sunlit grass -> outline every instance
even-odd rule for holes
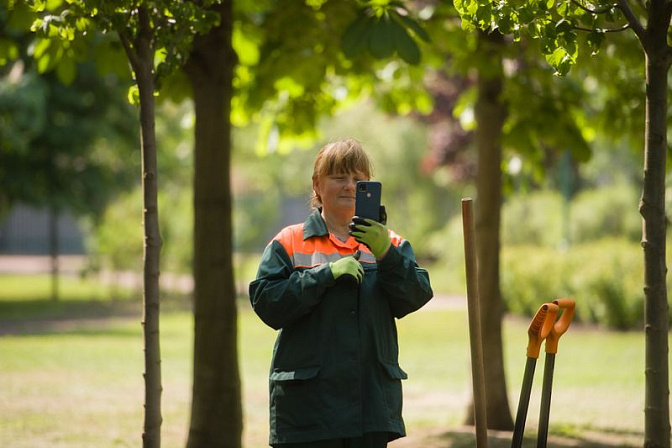
[[[144,387],[142,378],[143,362],[140,315],[131,318],[84,321],[63,331],[57,329],[44,334],[4,336],[0,340],[0,443],[14,448],[79,447],[135,447],[141,443]],[[578,436],[589,431],[609,432],[615,437],[641,433],[643,426],[643,335],[638,333],[610,333],[576,327],[563,337],[557,357],[551,416],[551,433]],[[462,423],[470,396],[469,344],[465,310],[439,310],[418,312],[399,321],[402,366],[410,377],[405,383],[405,416],[409,433],[416,433],[430,429],[456,427]],[[168,448],[184,447],[188,428],[191,384],[192,318],[187,312],[165,313],[161,319],[161,333],[163,396],[163,446]],[[268,434],[267,376],[275,333],[256,317],[245,301],[240,301],[240,365],[243,384],[245,419],[245,447],[265,447]],[[516,407],[525,359],[526,322],[508,318],[505,322],[505,352],[511,405]],[[539,361],[527,426],[532,435],[538,420],[539,395],[543,370],[543,354]]]
[[[96,277],[89,277],[60,275],[58,281],[58,299],[73,301],[71,300],[87,301],[96,300],[127,299],[136,293],[133,288],[125,286],[106,285]],[[0,274],[0,301],[29,301],[52,299],[52,280],[50,274]]]

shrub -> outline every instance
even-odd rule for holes
[[[565,204],[561,194],[555,191],[545,190],[523,195],[518,195],[508,199],[502,209],[502,240],[504,245],[535,245],[549,247],[558,247],[567,239],[573,243],[580,243],[599,240],[608,237],[623,237],[636,242],[641,238],[641,218],[638,211],[639,194],[635,186],[627,184],[618,184],[602,188],[583,191],[573,198],[569,204]]]
[[[543,302],[565,297],[573,298],[577,302],[576,317],[579,321],[597,323],[613,329],[625,330],[642,328],[644,307],[643,276],[643,258],[641,246],[623,239],[606,239],[597,242],[573,246],[566,251],[528,246],[506,247],[502,253],[502,295],[508,310],[514,313],[531,315]]]
[[[577,195],[571,203],[571,238],[573,242],[581,242],[592,241],[607,237],[624,237],[632,241],[638,241],[641,237],[641,217],[638,210],[639,195],[634,186],[626,184],[620,184],[598,189],[584,191]]]
[[[547,190],[524,195],[516,196],[507,200],[502,209],[502,244],[507,245],[517,245],[522,244],[555,247],[561,243],[563,236],[563,198],[558,192]]]
[[[89,245],[92,260],[99,268],[116,272],[125,271],[142,272],[143,248],[142,205],[142,190],[138,188],[132,192],[119,198],[108,206],[101,220],[95,228],[95,232],[90,238]],[[160,192],[158,196],[160,228],[162,242],[161,257],[161,272],[184,273],[190,272],[192,260],[192,238],[193,218],[191,189],[186,189],[176,192]]]

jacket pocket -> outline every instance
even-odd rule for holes
[[[390,362],[381,360],[380,364],[384,372],[381,385],[384,393],[384,398],[387,410],[387,417],[389,420],[397,423],[402,421],[402,413],[403,401],[401,380],[407,379],[408,375],[401,368],[398,363]]]
[[[404,380],[408,378],[408,375],[400,368],[399,364],[385,361],[379,361],[390,378],[398,380]]]
[[[319,378],[320,366],[312,366],[288,370],[275,370],[270,374],[271,418],[271,430],[277,434],[286,434],[314,429],[318,426],[321,407],[321,402],[319,390]]]
[[[319,372],[320,368],[319,366],[311,366],[313,367],[297,368],[299,369],[285,371],[275,370],[271,373],[270,378],[271,381],[285,382],[290,381],[294,381],[307,380],[316,377]]]

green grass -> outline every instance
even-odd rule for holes
[[[144,391],[140,299],[113,301],[102,298],[86,302],[73,293],[54,305],[36,295],[17,298],[0,278],[0,336],[0,375],[0,445],[15,448],[103,448],[136,447],[141,444]],[[595,433],[612,437],[611,446],[641,446],[643,442],[644,412],[644,336],[640,333],[614,333],[574,325],[561,341],[556,363],[550,434],[578,438],[578,445],[590,446],[588,439]],[[449,437],[441,436],[435,445],[423,442],[412,446],[474,446],[470,438],[460,429],[470,397],[469,345],[466,310],[437,309],[418,312],[398,321],[401,346],[400,363],[410,378],[404,382],[405,400],[404,412],[409,436],[454,429]],[[193,318],[177,306],[165,308],[161,319],[163,448],[184,448],[189,420]],[[268,434],[267,375],[275,334],[255,316],[246,300],[239,301],[240,363],[243,385],[245,421],[245,448],[265,447]],[[503,325],[509,401],[514,416],[524,367],[527,322],[508,317]],[[534,439],[538,416],[544,355],[539,360],[528,418],[528,436]]]
[[[95,278],[61,275],[59,279],[59,295],[61,299],[74,301],[109,300],[111,296],[117,299],[128,299],[134,292],[128,288],[116,288],[104,285]],[[51,297],[51,276],[47,274],[30,275],[12,274],[1,274],[0,279],[0,301],[28,301],[41,300]]]

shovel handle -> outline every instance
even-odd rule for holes
[[[545,349],[546,353],[557,353],[558,349],[558,343],[561,336],[568,330],[573,318],[575,310],[575,302],[570,299],[559,299],[552,302],[555,304],[561,309],[563,310],[561,315],[557,322],[554,325],[547,337]]]
[[[539,356],[541,345],[553,328],[559,309],[558,305],[554,303],[544,303],[538,310],[532,320],[528,329],[528,336],[527,357],[537,359]]]

